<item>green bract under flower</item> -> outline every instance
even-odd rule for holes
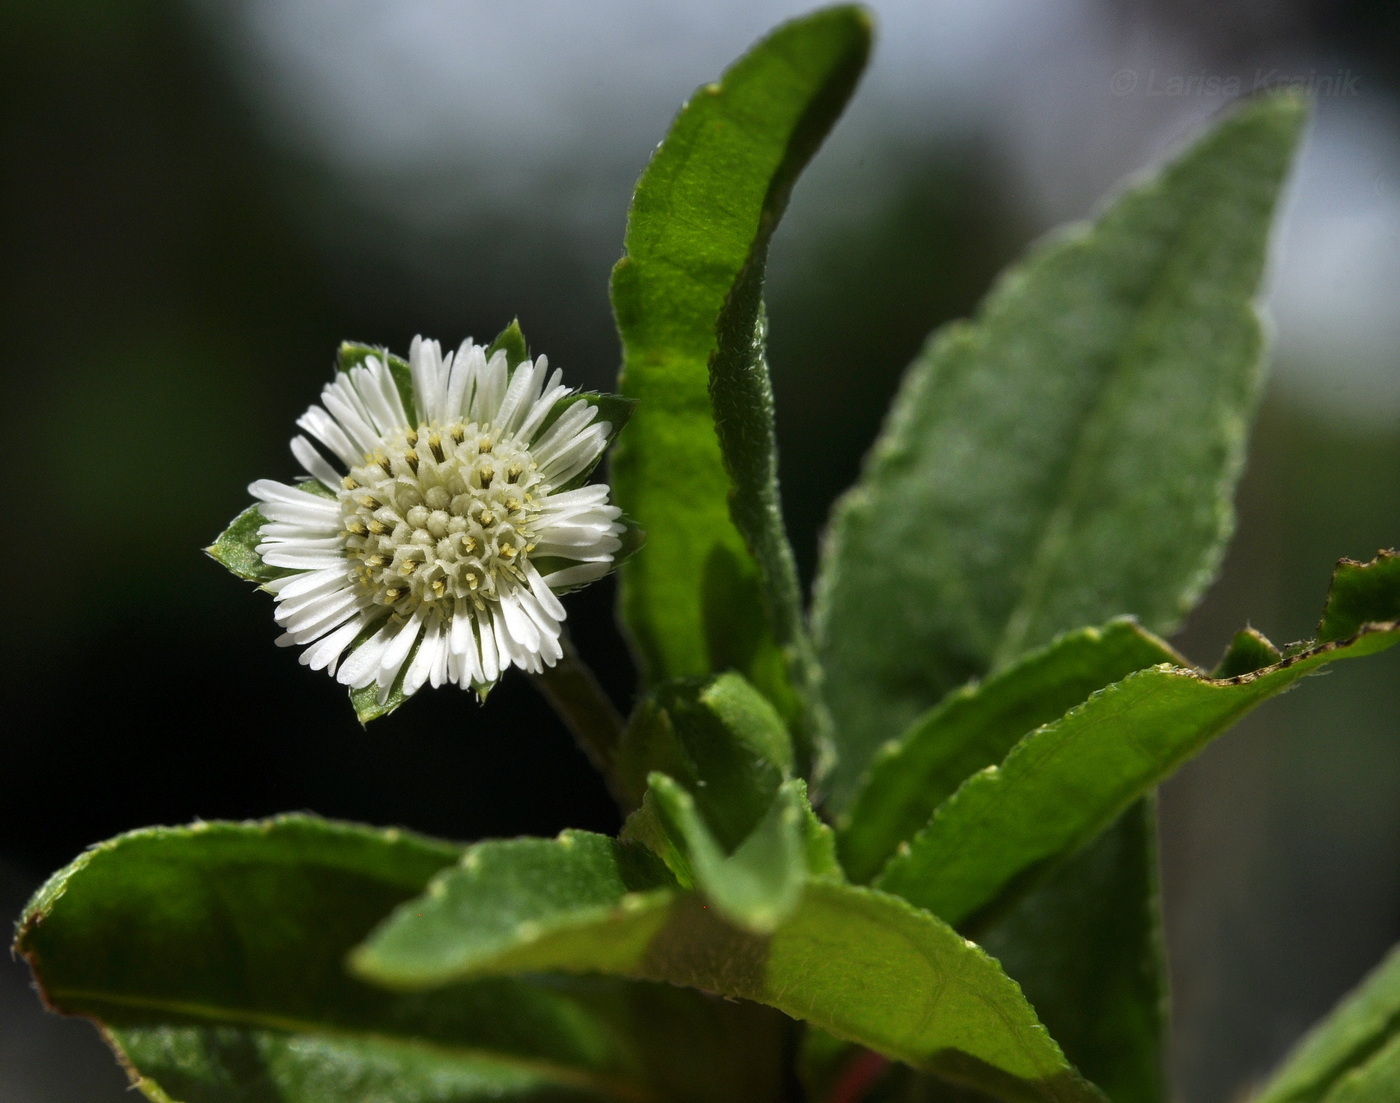
[[[300,661],[356,689],[375,685],[382,704],[400,678],[403,696],[447,681],[484,691],[511,665],[537,672],[562,658],[561,623],[566,615],[555,591],[597,579],[611,570],[625,528],[604,484],[570,486],[595,465],[613,430],[591,402],[576,401],[543,356],[509,367],[506,353],[467,342],[444,358],[437,343],[415,338],[409,356],[414,417],[410,417],[386,358],[372,356],[337,377],[300,419],[291,450],[320,487],[261,480],[249,486],[263,518],[255,551],[264,565],[289,572],[265,584],[277,597],[276,621],[286,629],[278,643],[306,646]]]

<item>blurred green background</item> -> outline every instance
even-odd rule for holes
[[[488,339],[517,313],[532,343],[581,386],[608,387],[619,356],[605,294],[633,181],[681,100],[798,4],[776,0],[680,4],[371,0],[132,1],[1,5],[0,187],[5,375],[0,415],[12,505],[4,668],[11,691],[0,794],[0,907],[13,916],[39,881],[91,842],[143,824],[303,810],[463,838],[616,826],[606,794],[524,678],[508,678],[483,709],[456,692],[428,693],[362,732],[335,684],[272,646],[271,606],[198,553],[244,504],[249,480],[295,474],[287,445],[293,420],[317,395],[342,337],[406,348],[412,335]],[[800,188],[775,248],[769,298],[785,493],[801,565],[809,576],[827,504],[853,477],[902,369],[933,324],[969,312],[997,270],[1049,225],[1086,214],[1123,176],[1159,159],[1238,93],[1285,80],[1311,84],[1318,112],[1288,204],[1270,288],[1279,354],[1240,499],[1241,527],[1223,576],[1178,642],[1205,664],[1245,620],[1280,642],[1310,635],[1336,556],[1366,557],[1400,539],[1400,13],[1381,0],[1187,3],[1158,0],[892,0],[874,3],[883,37],[858,102]],[[1400,654],[1341,667],[1264,710],[1190,766],[1164,790],[1164,873],[1176,1003],[1173,1060],[1184,1100],[1221,1103],[1234,1098],[1400,936]],[[0,970],[0,1101],[25,1103],[131,1098],[91,1027],[44,1016],[17,962]],[[605,583],[571,599],[573,634],[621,704],[633,686]]]

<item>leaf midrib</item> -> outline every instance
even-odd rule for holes
[[[562,1086],[582,1088],[608,1094],[631,1103],[661,1103],[660,1098],[634,1082],[542,1060],[498,1053],[492,1050],[340,1026],[286,1016],[187,1001],[109,993],[99,990],[59,987],[46,990],[54,1005],[83,1003],[168,1012],[213,1023],[233,1024],[290,1034],[318,1035],[384,1046],[394,1046],[457,1060],[489,1062],[531,1072]],[[134,1029],[106,1021],[109,1030]]]

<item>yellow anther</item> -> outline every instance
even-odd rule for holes
[[[368,522],[368,528],[370,532],[376,535],[385,535],[390,531],[388,527],[377,519]]]
[[[495,472],[493,468],[489,465],[484,465],[479,470],[480,483],[484,486],[492,482],[494,478]]]
[[[444,581],[441,578],[433,580],[431,587],[436,596],[441,597],[446,593],[446,587]]]
[[[493,445],[493,440],[488,436],[480,439],[478,446],[479,453],[484,454],[492,451]]]
[[[521,500],[516,498],[511,498],[506,501],[507,510],[512,512],[520,510],[522,506]]]
[[[517,549],[511,544],[505,543],[500,546],[500,554],[508,558],[514,557],[517,553]]]
[[[376,554],[369,557],[364,561],[367,568],[374,569],[381,569],[387,564],[384,555]]]
[[[400,573],[406,577],[411,576],[422,564],[417,560],[407,560],[400,566]]]
[[[468,554],[473,553],[477,547],[477,542],[473,536],[463,534],[461,539],[464,551]]]
[[[420,464],[419,456],[415,450],[411,448],[404,453],[404,458],[410,467],[415,476],[417,475]]]
[[[359,488],[359,483],[352,477],[348,475],[342,479],[342,485],[345,490],[353,490]]]
[[[511,463],[507,469],[507,480],[513,482],[517,480],[523,472],[521,465],[517,463]]]
[[[452,426],[450,430],[451,439],[456,443],[460,445],[463,441],[465,436],[465,429],[460,423]]]
[[[406,441],[410,447],[415,447],[418,441],[418,434],[416,429],[410,428],[407,432],[405,437]]]
[[[471,591],[477,590],[480,583],[480,577],[477,572],[468,570],[465,574],[465,579]]]
[[[436,433],[431,433],[428,438],[429,447],[433,454],[436,460],[440,463],[444,462],[445,456],[442,447],[441,437]]]
[[[365,525],[358,520],[352,520],[346,524],[346,531],[351,535],[361,536],[365,535],[366,531]]]
[[[483,509],[479,517],[480,524],[484,527],[488,527],[492,526],[496,523],[497,518],[494,512],[488,509]]]
[[[391,587],[384,590],[384,596],[389,605],[395,604],[405,596],[408,592],[405,588]]]
[[[373,509],[379,507],[379,502],[371,495],[364,495],[357,500],[359,505],[367,509]]]

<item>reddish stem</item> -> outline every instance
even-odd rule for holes
[[[851,1059],[827,1097],[825,1103],[861,1103],[867,1093],[884,1073],[889,1063],[887,1058],[871,1050],[862,1050]]]

